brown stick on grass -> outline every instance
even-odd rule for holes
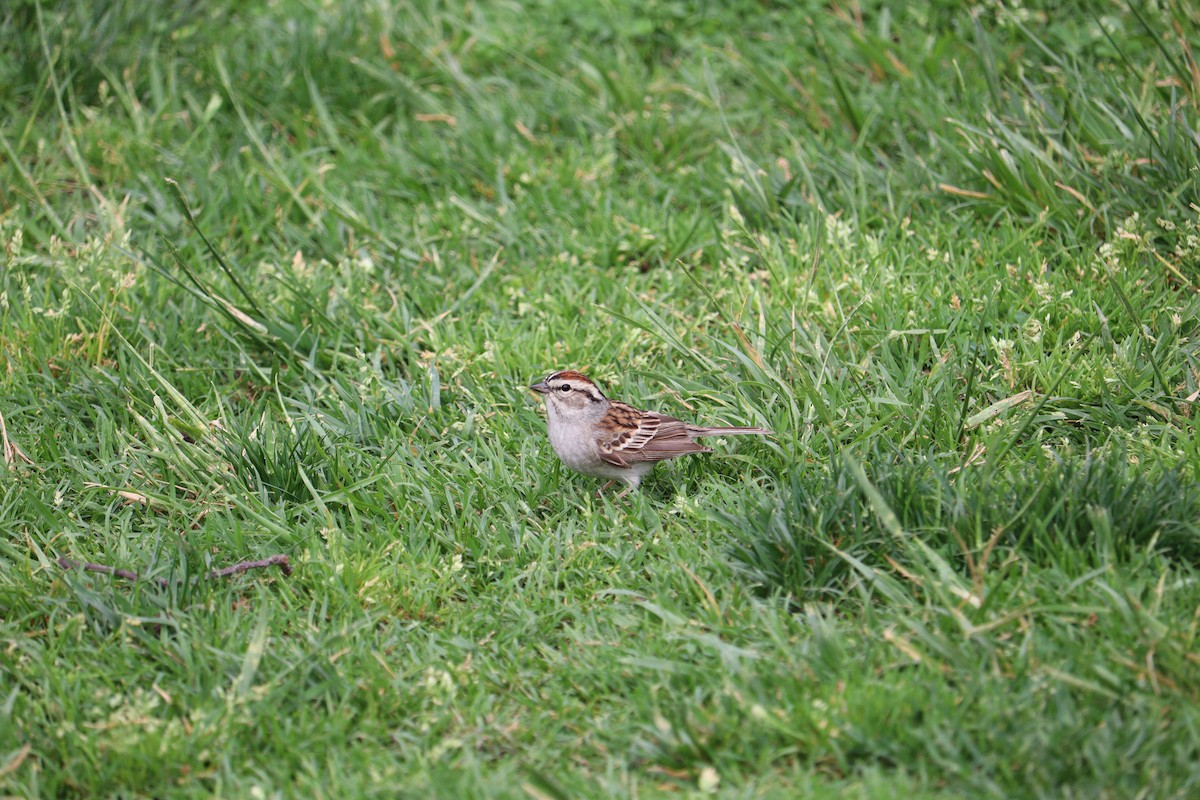
[[[291,576],[293,569],[287,555],[277,554],[261,560],[245,561],[220,569],[214,569],[206,574],[206,579],[211,579],[229,577],[253,569],[263,568],[277,565],[285,576]],[[86,571],[112,575],[127,580],[136,582],[143,579],[136,572],[96,563],[77,561],[64,556],[57,559],[58,565],[64,569],[74,569],[81,568]],[[164,587],[170,585],[165,578],[157,578],[153,581],[158,585]]]
[[[209,579],[232,576],[252,569],[269,567],[277,564],[284,576],[290,576],[293,570],[287,555],[277,554],[264,559],[252,561],[243,561],[228,567],[212,570],[206,575]]]

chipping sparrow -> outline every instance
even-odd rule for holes
[[[771,431],[755,427],[705,427],[693,425],[656,412],[640,410],[624,403],[608,399],[591,380],[577,371],[567,370],[554,373],[528,388],[545,396],[549,438],[554,451],[566,466],[585,475],[610,479],[597,494],[619,479],[627,486],[617,497],[635,489],[657,461],[674,458],[691,453],[710,452],[709,448],[695,442],[698,437],[714,435],[752,434],[769,435]]]

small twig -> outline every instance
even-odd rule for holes
[[[81,567],[86,571],[108,574],[135,582],[142,579],[137,573],[123,569],[119,569],[106,565],[87,562],[81,562],[61,556],[56,562],[64,569],[75,569]],[[169,584],[164,578],[158,578],[154,581],[163,588]]]
[[[287,555],[277,554],[264,559],[253,561],[244,561],[231,566],[210,571],[207,575],[208,579],[227,577],[253,569],[278,565],[284,576],[290,576],[293,570]]]
[[[206,574],[206,579],[211,579],[229,577],[249,570],[277,565],[285,576],[291,576],[293,569],[287,555],[277,554],[264,559],[252,561],[243,561],[228,567],[213,570]],[[65,569],[74,569],[81,568],[86,571],[112,575],[127,580],[135,582],[143,579],[137,573],[129,570],[115,568],[108,565],[77,561],[64,556],[57,559],[58,565]],[[155,584],[165,588],[169,583],[165,578],[155,578]]]

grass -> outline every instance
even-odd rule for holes
[[[7,796],[365,796],[1194,797],[1200,789],[1200,499],[1195,404],[1200,377],[1197,14],[1188,4],[991,4],[964,11],[958,4],[566,3],[81,3],[22,0],[0,10],[0,182],[0,420],[0,785]],[[718,453],[661,465],[639,493],[616,505],[553,460],[528,383],[565,366],[586,370],[616,396],[697,420],[770,426],[771,440],[718,442]],[[210,579],[209,571],[277,553],[296,567]],[[139,582],[57,566],[62,556],[137,571]]]

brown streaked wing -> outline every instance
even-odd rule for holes
[[[622,403],[613,403],[609,411],[617,428],[624,431],[606,442],[599,442],[602,460],[617,466],[626,466],[632,463],[663,460],[697,452],[709,452],[710,448],[696,443],[690,438],[687,424],[675,418],[653,412],[641,412]]]

